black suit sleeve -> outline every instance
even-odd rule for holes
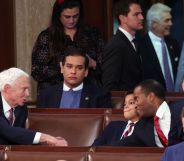
[[[114,90],[118,89],[118,84],[120,80],[120,71],[123,70],[122,63],[122,47],[119,46],[113,43],[113,44],[108,45],[105,49],[104,52],[102,67],[102,82],[104,87],[107,91]]]
[[[27,144],[32,144],[35,136],[35,132],[31,131],[30,130],[19,127],[16,127],[10,126],[8,122],[2,117],[0,117],[0,144],[24,144],[22,145]]]
[[[115,142],[111,145],[118,146],[141,146],[139,147],[145,146],[152,147],[156,146],[154,135],[154,129],[153,125],[152,120],[151,118],[147,119],[142,119],[138,122],[136,123],[135,128],[132,135],[129,136],[123,139],[118,142]]]
[[[93,146],[102,146],[108,144],[108,143],[109,139],[108,141],[109,138],[112,139],[108,136],[111,135],[112,132],[114,128],[113,125],[112,121],[111,123],[108,124],[108,125],[104,130],[101,135],[97,138],[95,140],[92,145]]]

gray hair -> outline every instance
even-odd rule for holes
[[[0,73],[0,91],[1,91],[3,90],[5,85],[7,84],[12,85],[19,77],[24,76],[29,77],[29,75],[25,72],[22,70],[18,68],[13,67],[11,68],[10,68],[1,72]]]
[[[152,23],[155,22],[159,22],[161,19],[162,14],[166,12],[171,12],[171,8],[166,5],[165,5],[161,3],[155,3],[157,4],[153,4],[148,11],[147,14],[146,18],[147,22],[148,29],[151,29],[152,27]]]

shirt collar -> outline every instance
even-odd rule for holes
[[[165,100],[159,107],[157,110],[156,115],[157,116],[161,119],[162,118],[163,118],[165,112],[169,107],[167,103],[166,102]]]
[[[128,126],[131,122],[132,123],[136,124],[138,121],[133,122],[129,120],[128,121]]]
[[[7,102],[3,96],[3,95],[0,96],[2,97],[3,109],[4,113],[8,112],[11,108],[9,104]]]
[[[83,89],[83,81],[81,84],[74,88],[71,89],[74,91],[78,91]],[[63,91],[68,91],[72,88],[69,88],[64,82],[63,87]]]
[[[159,43],[162,39],[153,33],[154,32],[149,31],[148,33],[150,37],[153,41],[159,41]]]
[[[126,30],[119,26],[119,30],[122,32],[123,32],[130,42],[136,37],[134,36],[133,36],[128,32]]]

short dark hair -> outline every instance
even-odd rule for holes
[[[87,56],[81,49],[73,47],[68,47],[70,48],[66,48],[68,49],[66,50],[62,59],[62,61],[63,65],[64,65],[66,61],[66,57],[71,56],[80,56],[84,58],[84,62],[85,68],[86,70],[89,66],[89,58]]]
[[[120,15],[124,15],[127,16],[130,10],[130,5],[133,4],[139,4],[139,5],[141,4],[137,1],[139,0],[120,0],[115,3],[114,14],[118,21],[119,21],[119,17]]]
[[[143,81],[136,86],[137,87],[141,87],[141,88],[147,96],[149,94],[152,92],[159,98],[165,100],[165,90],[163,86],[158,82],[155,80],[150,79]]]

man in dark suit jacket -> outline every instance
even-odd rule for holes
[[[50,135],[25,129],[25,125],[28,113],[27,109],[28,108],[24,105],[29,95],[29,89],[30,85],[29,78],[28,74],[21,70],[17,68],[11,68],[9,69],[1,72],[0,75],[0,130],[0,144],[6,145],[9,144],[38,144],[38,143],[42,144],[42,143],[51,145],[56,146],[56,145],[61,146],[66,146],[67,142],[62,138],[57,138]]]
[[[79,108],[110,108],[112,107],[111,102],[111,98],[110,93],[106,93],[101,89],[92,84],[86,83],[84,83],[84,84],[81,95]],[[48,108],[56,108],[60,107],[61,97],[62,99],[63,88],[63,84],[57,84],[59,85],[52,86],[40,91],[37,102],[37,107],[43,108],[47,107]]]
[[[176,161],[183,160],[184,156],[183,154],[184,142],[182,142],[180,143],[170,147],[166,148],[162,158],[161,161]],[[184,126],[184,108],[182,108],[181,117],[182,122],[181,133],[182,138],[183,140],[184,128],[183,130]],[[177,105],[179,105],[178,103]],[[181,141],[183,141],[182,139]]]
[[[66,54],[64,56],[63,61],[61,64],[61,71],[63,75],[64,80],[63,84],[59,84],[54,86],[52,86],[40,91],[37,102],[37,107],[52,107],[56,108],[60,107],[67,108],[107,108],[111,107],[111,96],[109,92],[107,93],[98,87],[97,88],[94,84],[90,84],[82,80],[87,76],[88,72],[89,61],[87,56],[84,54],[78,49],[76,49],[72,48],[67,50]],[[70,93],[71,88],[74,94],[75,95],[71,94]]]
[[[137,85],[134,91],[135,99],[136,97],[137,110],[139,114],[143,117],[151,117],[151,121],[154,123],[154,127],[153,127],[149,129],[153,129],[155,137],[156,145],[160,147],[176,144],[180,141],[180,138],[178,138],[181,125],[181,123],[180,116],[182,107],[178,106],[176,109],[176,106],[172,106],[172,105],[169,107],[165,100],[165,91],[162,85],[158,82],[154,80],[147,80],[142,82]],[[156,118],[157,116],[159,120],[158,120],[160,128],[164,136],[167,140],[163,145],[163,141],[162,138],[158,132],[156,126]]]
[[[0,144],[6,145],[9,144],[32,144],[35,136],[36,132],[30,131],[26,129],[25,128],[25,124],[27,117],[27,110],[26,106],[20,106],[16,107],[14,112],[15,114],[15,118],[16,118],[13,125],[16,128],[12,128],[12,126],[10,126],[10,124],[7,118],[5,117],[2,103],[2,99],[0,98],[0,129],[1,127],[0,134]],[[1,97],[1,94],[0,96]],[[20,128],[21,127],[23,128]]]
[[[112,39],[105,48],[103,56],[102,65],[102,82],[104,87],[107,91],[116,90],[133,90],[136,84],[142,81],[142,71],[140,55],[138,54],[138,50],[137,45],[134,44],[135,35],[137,31],[143,28],[143,20],[142,11],[140,5],[137,1],[133,0],[119,0],[115,7],[115,13],[119,23],[119,27],[117,31],[116,35],[114,35]]]
[[[144,79],[152,79],[156,80],[162,84],[167,90],[168,91],[174,91],[174,84],[176,76],[180,52],[180,47],[177,41],[170,36],[170,29],[172,25],[171,16],[170,11],[171,13],[171,9],[167,6],[163,4],[159,3],[156,3],[148,10],[147,15],[148,33],[145,35],[140,43],[140,51],[142,59],[143,67],[143,71]],[[169,68],[169,75],[171,76],[172,82],[172,88],[169,88],[167,84],[168,76],[167,72],[165,71],[166,69],[164,64],[166,59],[168,60]],[[167,57],[168,58],[163,58],[163,46],[162,42],[163,40],[166,51]]]

